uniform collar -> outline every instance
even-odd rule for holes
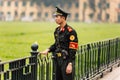
[[[60,31],[63,32],[64,32],[67,27],[67,23],[64,27],[60,28]]]

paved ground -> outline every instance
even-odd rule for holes
[[[107,73],[107,74],[103,76],[104,77],[98,80],[120,80],[120,67],[116,67],[118,68],[113,69],[113,71],[109,73]]]

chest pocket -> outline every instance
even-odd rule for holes
[[[64,43],[68,42],[68,38],[67,35],[68,35],[66,31],[62,32],[56,32],[55,34],[55,38],[58,43]]]
[[[65,40],[65,35],[60,35],[59,37],[59,41],[62,42],[66,41]]]
[[[66,44],[67,41],[68,43],[68,38],[69,40],[68,35],[65,31],[63,34],[62,32],[59,36],[59,41]]]

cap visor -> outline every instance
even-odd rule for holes
[[[53,14],[54,16],[59,15],[63,15],[60,13],[56,12]]]

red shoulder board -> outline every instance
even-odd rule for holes
[[[68,27],[67,28],[70,33],[72,30],[72,28]]]

